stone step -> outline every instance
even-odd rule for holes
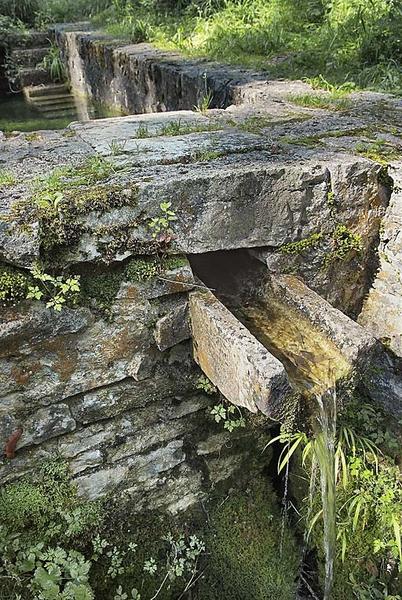
[[[24,88],[27,86],[35,86],[43,84],[47,84],[52,82],[49,72],[45,69],[41,67],[36,68],[24,68],[19,70],[19,77],[20,87]]]
[[[54,94],[38,96],[31,97],[30,100],[35,103],[43,105],[50,104],[54,103],[55,105],[58,101],[62,102],[70,100],[74,103],[74,95],[67,93],[62,94]]]
[[[69,119],[70,122],[77,120],[77,114],[75,110],[73,110],[63,109],[63,110],[44,113],[42,113],[44,117],[50,120],[53,119]]]
[[[73,100],[69,99],[67,101],[61,102],[43,104],[41,103],[32,103],[33,106],[42,113],[46,113],[60,111],[67,109],[75,110],[75,105]]]
[[[46,85],[35,85],[27,86],[24,91],[27,98],[33,98],[46,96],[47,97],[51,96],[70,95],[70,86],[66,83],[54,84],[56,83],[50,83]]]
[[[40,47],[42,48],[21,49],[13,50],[11,53],[11,59],[13,63],[18,67],[23,68],[36,68],[43,60],[48,53],[49,50],[48,47]]]
[[[14,48],[18,48],[27,49],[33,48],[50,46],[50,40],[54,38],[54,34],[48,31],[41,32],[39,31],[30,30],[25,33],[17,34],[13,34],[9,35],[9,43],[10,47]]]

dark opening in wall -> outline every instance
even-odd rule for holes
[[[247,249],[237,249],[235,250],[221,251],[188,255],[189,262],[195,275],[221,299],[223,303],[229,306],[233,306],[238,304],[252,293],[258,289],[260,283],[266,278],[268,273],[267,269],[260,261],[253,257]]]

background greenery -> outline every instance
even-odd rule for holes
[[[267,69],[274,76],[284,76],[294,78],[323,76],[327,82],[340,85],[348,81],[359,87],[400,93],[402,89],[402,3],[397,0],[129,0],[0,0],[0,13],[22,21],[29,25],[41,25],[51,22],[92,18],[113,34],[135,42],[149,40],[162,47],[178,49],[190,56],[204,56],[226,62]]]

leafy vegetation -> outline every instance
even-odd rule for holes
[[[0,596],[6,600],[29,600],[34,597],[43,600],[90,600],[101,598],[148,600],[158,598],[170,598],[171,589],[177,590],[177,596],[185,589],[192,586],[198,575],[198,562],[205,549],[203,541],[196,536],[167,531],[161,535],[161,526],[155,528],[151,537],[138,518],[138,528],[131,534],[126,529],[124,538],[118,540],[108,525],[105,508],[98,502],[87,502],[79,499],[76,488],[71,482],[67,465],[58,458],[44,463],[37,473],[35,480],[25,480],[4,486],[0,493]]]
[[[379,409],[356,397],[346,407],[339,419],[336,445],[335,464],[337,483],[337,558],[335,572],[334,600],[341,600],[345,598],[395,600],[402,581],[400,570],[402,557],[401,537],[402,517],[402,489],[397,461],[401,445],[399,425],[383,415]],[[291,458],[298,455],[298,450],[303,449],[299,456],[309,481],[315,470],[315,440],[307,437],[305,433],[284,434],[278,437],[285,445],[278,462],[278,470],[283,470]],[[318,546],[321,560],[323,556],[322,542],[323,532],[320,490],[317,482],[313,479],[313,495],[304,499],[305,530],[310,532],[310,544]]]
[[[331,97],[335,89],[348,92],[359,87],[399,92],[401,88],[400,62],[402,57],[400,38],[402,8],[398,0],[255,0],[224,0],[215,2],[210,0],[174,3],[160,0],[115,0],[99,19],[115,35],[130,38],[135,23],[140,22],[147,39],[164,48],[178,49],[190,56],[204,56],[222,61],[270,71],[272,75],[299,78],[304,76],[329,93],[331,108],[346,106],[347,100]],[[322,97],[317,94],[315,102],[323,102]],[[281,60],[271,60],[279,56]]]
[[[224,428],[230,432],[238,428],[244,428],[246,425],[246,421],[243,416],[240,408],[228,402],[220,402],[211,409],[211,414],[214,418],[215,422],[219,423],[222,422]]]
[[[399,0],[182,0],[176,3],[171,0],[45,0],[0,0],[0,13],[14,22],[41,25],[51,22],[71,21],[92,17],[112,34],[134,42],[150,41],[164,48],[177,49],[189,56],[201,56],[260,69],[268,69],[272,76],[298,78],[305,77],[316,87],[327,91],[331,108],[345,106],[346,99],[332,97],[335,93],[347,93],[357,88],[370,88],[400,93],[402,85],[401,65],[402,49],[400,33],[402,29],[402,7]],[[212,103],[208,89],[198,105],[203,110]],[[322,103],[325,96],[317,95],[312,99],[298,99],[303,102]]]
[[[280,248],[281,253],[288,254],[300,254],[312,248],[316,248],[321,242],[323,238],[323,233],[321,232],[311,234],[308,238],[307,238],[294,242],[283,244]]]
[[[61,56],[60,48],[56,44],[52,43],[48,51],[41,64],[49,73],[52,81],[57,82],[62,82],[65,78],[65,71],[63,62]]]
[[[0,305],[6,306],[15,304],[25,299],[30,300],[41,300],[46,302],[46,307],[51,308],[59,313],[65,305],[74,306],[79,298],[80,286],[79,276],[64,277],[62,276],[54,276],[44,272],[42,267],[37,263],[29,272],[17,269],[13,267],[4,265],[0,267]]]

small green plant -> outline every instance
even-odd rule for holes
[[[323,238],[323,232],[313,233],[307,238],[294,242],[286,243],[280,247],[280,252],[286,254],[300,254],[318,246],[321,242]]]
[[[397,466],[395,462],[400,451],[399,425],[386,417],[375,407],[358,397],[354,397],[346,405],[339,418],[335,448],[335,471],[337,486],[337,562],[335,570],[335,586],[333,597],[338,600],[348,597],[352,588],[354,597],[364,599],[392,597],[399,588],[402,547],[401,535],[402,527],[402,488]],[[304,513],[310,541],[321,547],[323,532],[320,488],[316,481],[315,472],[318,461],[316,439],[307,437],[304,432],[282,433],[267,444],[283,443],[283,448],[278,460],[278,471],[282,472],[295,457],[305,470],[310,481],[310,495],[304,499]]]
[[[109,143],[109,147],[110,153],[114,156],[119,155],[124,153],[126,144],[127,142],[126,140],[122,141],[117,140],[113,140]]]
[[[197,380],[196,383],[196,389],[199,389],[203,391],[209,395],[212,395],[217,393],[217,389],[215,385],[204,375],[200,375]]]
[[[336,207],[336,199],[335,194],[333,190],[329,190],[327,193],[327,202],[328,204],[332,209],[335,205]]]
[[[32,277],[38,284],[28,285],[27,299],[40,300],[44,298],[47,299],[46,304],[46,308],[51,308],[57,312],[61,311],[64,305],[68,302],[72,304],[77,303],[80,287],[79,276],[70,277],[64,278],[60,276],[54,277],[44,272],[37,263],[31,270]]]
[[[224,404],[221,402],[213,407],[211,410],[211,414],[214,418],[215,422],[219,423],[223,422],[224,429],[231,432],[238,428],[243,428],[247,425],[245,419],[243,416],[239,407],[232,404],[228,402]]]
[[[213,92],[209,89],[202,97],[198,103],[194,108],[196,112],[200,112],[201,114],[205,114],[210,108],[213,101]]]
[[[135,138],[142,139],[152,137],[147,125],[141,123],[136,132]]]
[[[332,235],[332,243],[333,249],[325,255],[323,263],[323,267],[326,268],[335,261],[340,260],[342,261],[347,260],[352,253],[359,254],[362,250],[362,239],[360,234],[350,231],[347,226],[339,223]]]
[[[10,187],[15,185],[17,181],[15,176],[9,171],[4,170],[0,169],[0,187]]]
[[[41,64],[49,73],[52,81],[57,82],[62,82],[65,78],[65,70],[64,65],[62,59],[60,50],[58,46],[52,42],[47,54],[44,58]]]
[[[162,241],[169,241],[172,237],[173,233],[170,226],[172,222],[176,221],[177,219],[176,213],[171,209],[172,203],[170,202],[160,202],[160,210],[161,212],[159,216],[151,218],[148,224],[149,229],[152,231],[152,237],[157,238]]]
[[[213,101],[213,91],[208,88],[207,73],[204,73],[203,76],[204,86],[204,90],[202,95],[198,103],[194,108],[195,111],[203,114],[207,112],[211,105]]]

